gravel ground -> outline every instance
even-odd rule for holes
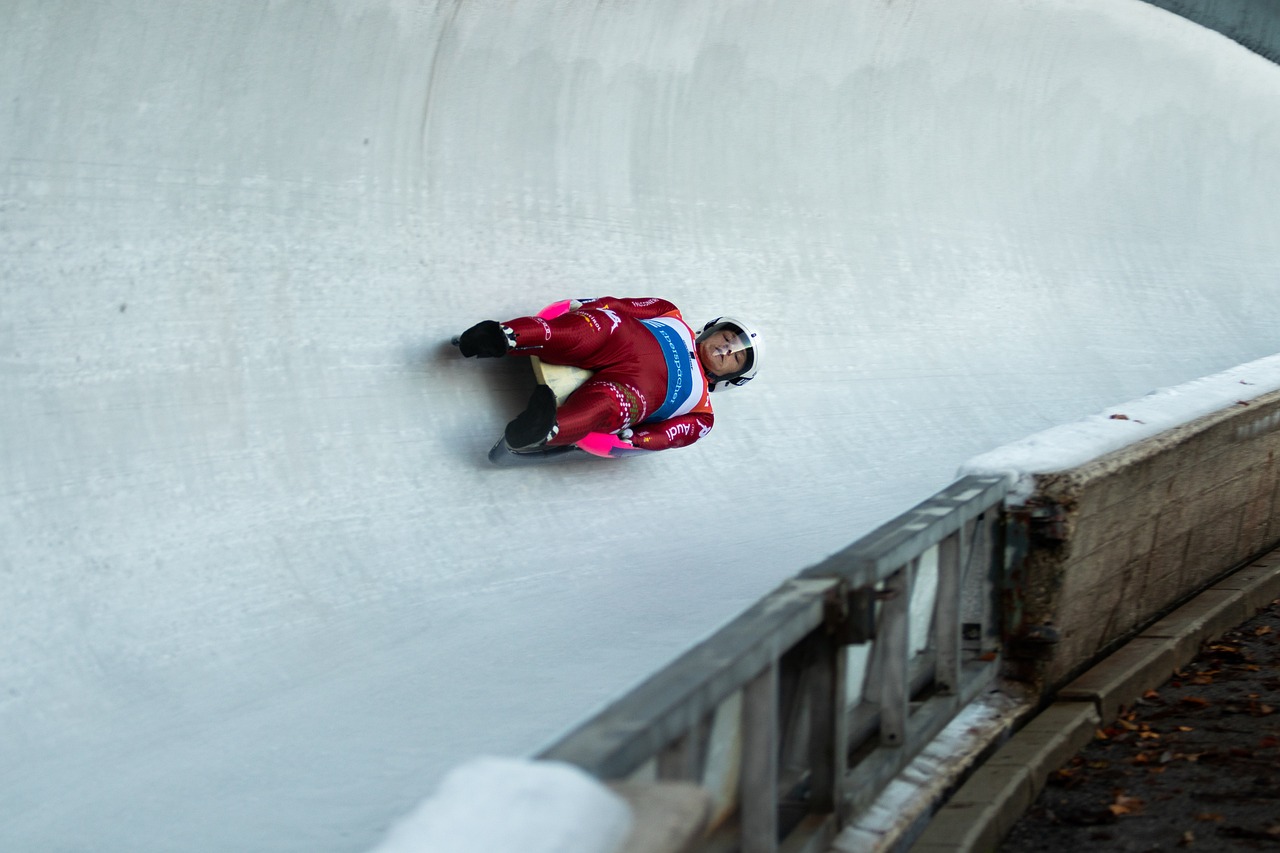
[[[1072,853],[1079,851],[1280,851],[1280,603],[1278,599],[1248,622],[1203,647],[1199,656],[1158,689],[1151,691],[1098,734],[1090,745],[1051,776],[1044,791],[1001,846],[1001,853]]]

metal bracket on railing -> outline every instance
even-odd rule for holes
[[[1021,506],[1009,507],[1006,511],[1010,549],[1006,564],[1002,596],[1004,632],[1011,659],[1027,661],[1041,660],[1051,657],[1061,638],[1059,630],[1050,623],[1028,623],[1025,600],[1027,579],[1025,562],[1034,549],[1053,548],[1065,542],[1069,536],[1069,510],[1065,505],[1037,496]]]
[[[1027,659],[1044,659],[1052,656],[1054,647],[1061,641],[1061,633],[1055,626],[1050,623],[1022,625],[1010,640],[1011,649],[1017,657]]]
[[[864,644],[875,638],[875,606],[877,598],[874,588],[849,589],[843,583],[829,591],[825,604],[824,622],[828,631],[840,645],[855,645]]]
[[[1068,513],[1065,506],[1044,498],[1033,497],[1024,506],[1012,507],[1007,510],[1009,517],[1025,526],[1033,543],[1051,545],[1066,541],[1068,534]]]

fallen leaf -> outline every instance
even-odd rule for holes
[[[1217,813],[1209,813],[1199,813],[1194,816],[1195,820],[1203,822],[1220,822],[1224,820],[1224,816]]]
[[[1117,413],[1110,416],[1110,419],[1117,420],[1131,420],[1127,415]]]
[[[1154,690],[1148,690],[1143,694],[1143,698],[1150,700],[1159,699],[1160,695],[1158,691]]]
[[[1196,730],[1192,727],[1180,725],[1176,727],[1178,731],[1183,732],[1192,732]]]
[[[1054,782],[1065,782],[1073,779],[1075,775],[1074,771],[1066,769],[1058,769],[1051,774],[1050,779]]]
[[[1195,842],[1195,834],[1189,830],[1182,834],[1181,838],[1178,844],[1184,847],[1189,846]]]
[[[1190,696],[1182,698],[1181,703],[1183,704],[1190,705],[1202,708],[1211,704],[1209,701],[1200,697]]]
[[[1158,739],[1162,736],[1158,733],[1149,731],[1143,731],[1138,734],[1141,739]]]
[[[1255,630],[1255,636],[1263,636],[1272,633],[1272,628],[1269,626],[1263,625],[1265,626],[1261,626]]]
[[[1145,804],[1141,798],[1131,797],[1121,793],[1117,793],[1115,801],[1108,807],[1112,814],[1117,816],[1137,814],[1143,810]]]

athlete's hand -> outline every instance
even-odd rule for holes
[[[624,439],[620,433],[602,433],[592,432],[575,442],[578,448],[593,455],[614,458],[635,454],[643,451],[634,446],[630,439]]]
[[[624,429],[617,433],[618,438],[631,448],[639,451],[652,450],[650,446],[653,439],[653,435],[647,432],[638,436],[630,429]]]
[[[486,358],[500,357],[506,354],[512,343],[511,339],[507,334],[507,329],[496,321],[488,320],[476,324],[462,333],[454,339],[454,343],[458,346],[463,356],[469,358],[475,357]]]

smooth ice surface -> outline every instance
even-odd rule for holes
[[[0,849],[349,851],[370,848],[456,765],[478,754],[528,755],[799,570],[945,486],[964,459],[1017,438],[1276,351],[1280,69],[1222,37],[1145,4],[1112,0],[897,0],[426,3],[409,0],[168,3],[11,0],[0,7],[0,427]],[[717,403],[718,427],[699,446],[639,460],[498,472],[483,454],[528,393],[526,364],[461,362],[443,342],[478,319],[528,313],[557,298],[608,294],[668,296],[695,321],[726,311],[758,321],[771,346],[760,379]]]

